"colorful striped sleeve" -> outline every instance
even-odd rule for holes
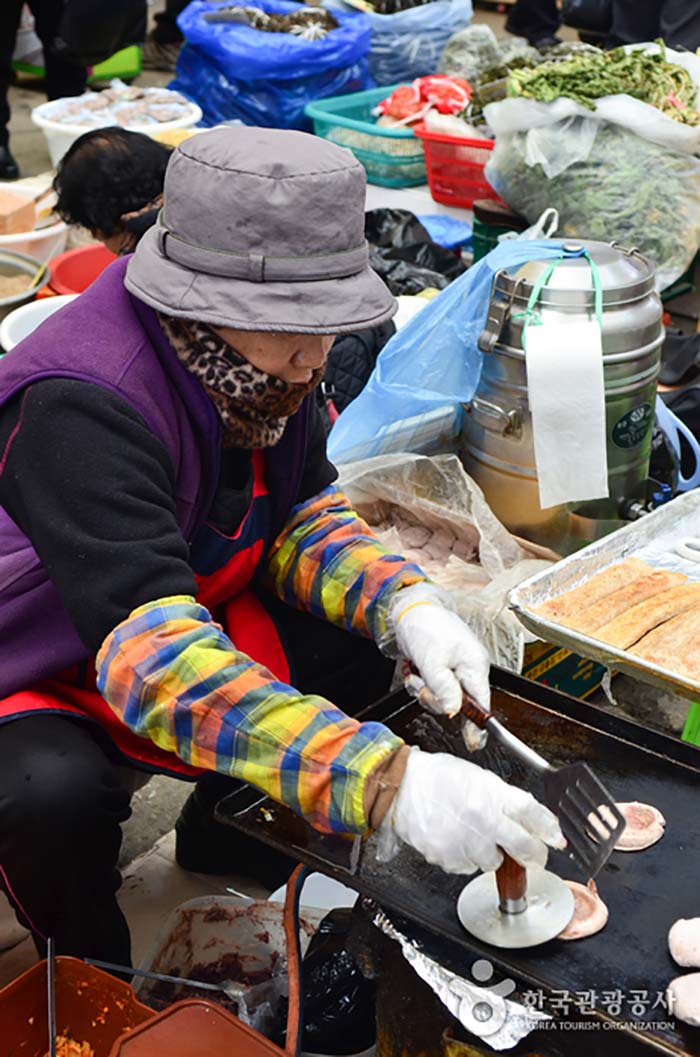
[[[387,626],[388,605],[397,590],[428,579],[426,574],[416,565],[389,551],[376,539],[367,523],[361,519],[340,489],[330,486],[314,498],[294,508],[287,523],[270,550],[267,582],[272,591],[285,602],[375,641],[380,644],[391,638]]]
[[[248,782],[301,815],[320,831],[361,834],[368,830],[371,805],[366,802],[366,786],[373,770],[404,744],[382,724],[354,721],[322,697],[302,695],[237,650],[206,609],[187,596],[175,596],[141,606],[107,636],[97,656],[98,688],[114,711],[131,730],[196,767],[213,770]]]

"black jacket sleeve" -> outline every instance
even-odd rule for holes
[[[0,503],[30,539],[48,571],[81,638],[91,651],[96,651],[108,633],[136,607],[154,599],[179,594],[196,595],[196,583],[188,561],[188,548],[176,521],[174,471],[167,450],[126,401],[94,384],[66,379],[50,379],[32,385],[0,409],[0,451],[4,466],[0,480]]]
[[[338,477],[337,469],[332,462],[328,459],[326,445],[326,432],[320,407],[318,401],[314,399],[313,403],[312,419],[310,424],[309,437],[305,464],[297,502],[302,503],[318,494],[331,485]]]

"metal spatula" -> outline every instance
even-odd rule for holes
[[[586,763],[577,763],[555,768],[498,721],[465,695],[461,714],[493,736],[525,764],[543,776],[544,802],[556,816],[573,855],[589,879],[594,878],[608,859],[626,826],[626,821],[610,794]]]

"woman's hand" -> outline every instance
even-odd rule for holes
[[[467,874],[476,870],[493,871],[501,865],[504,850],[523,866],[544,866],[548,856],[547,846],[564,848],[565,842],[555,816],[529,793],[508,784],[495,774],[465,760],[442,753],[432,754],[413,748],[409,756],[405,773],[397,794],[380,829],[380,856],[391,857],[395,837],[415,848],[429,862],[450,873]]]
[[[410,661],[419,674],[406,678],[407,687],[427,709],[450,716],[458,714],[462,706],[463,693],[468,693],[484,711],[490,711],[489,660],[487,652],[462,619],[447,607],[449,596],[432,584],[422,583],[398,590],[392,603],[390,613],[399,653]],[[465,726],[465,741],[470,749],[481,747],[486,739],[470,722]]]

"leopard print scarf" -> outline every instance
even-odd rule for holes
[[[170,317],[159,314],[161,326],[181,362],[201,383],[214,403],[222,422],[224,446],[253,450],[274,446],[281,438],[289,416],[296,412],[305,398],[319,383],[323,375],[323,368],[317,369],[308,383],[293,385],[252,365],[209,326],[195,321]]]

